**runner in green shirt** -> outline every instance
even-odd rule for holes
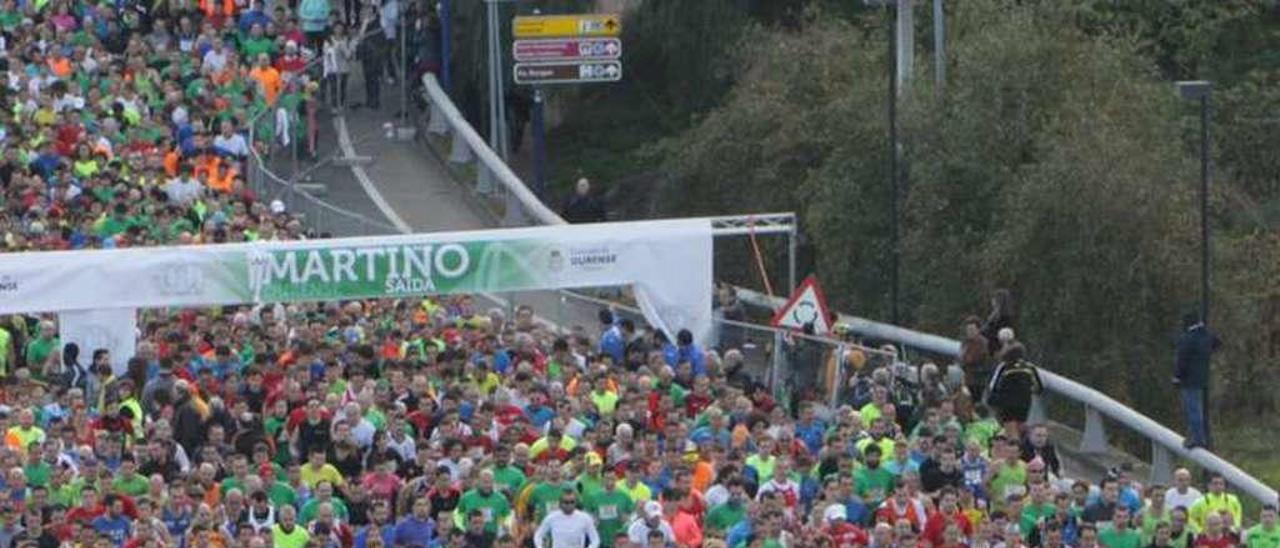
[[[136,462],[133,455],[127,453],[122,456],[119,470],[112,482],[112,490],[117,493],[127,495],[135,498],[146,494],[149,489],[149,480],[137,472]]]
[[[480,472],[477,487],[468,491],[462,495],[454,514],[454,520],[460,529],[465,529],[465,518],[474,510],[478,510],[484,515],[485,525],[485,530],[496,535],[501,522],[511,515],[511,507],[506,497],[501,493],[494,490],[495,484],[494,471],[485,469]]]
[[[1113,526],[1100,531],[1098,537],[1099,543],[1108,548],[1142,548],[1141,534],[1130,527],[1130,513],[1127,507],[1121,505],[1116,507],[1112,520]]]
[[[508,497],[513,497],[520,492],[527,479],[523,471],[518,467],[511,465],[511,458],[510,449],[504,445],[500,445],[494,448],[494,477],[499,490],[506,491]]]
[[[617,534],[622,531],[627,524],[634,504],[629,496],[616,488],[617,480],[617,471],[611,467],[604,471],[602,488],[590,496],[584,496],[584,509],[596,519],[597,527],[601,541],[601,546],[611,547]]]
[[[732,526],[746,519],[746,503],[747,497],[745,488],[739,478],[731,478],[728,484],[730,499],[724,503],[714,507],[707,513],[704,524],[704,529],[709,532],[717,531],[722,534],[727,533]]]
[[[39,326],[40,331],[39,336],[29,341],[24,352],[27,365],[32,371],[42,370],[45,363],[53,352],[61,346],[56,333],[56,327],[52,321],[45,320],[40,322]]]
[[[886,498],[893,488],[894,478],[893,474],[881,465],[882,450],[878,444],[869,444],[866,449],[864,457],[865,465],[854,472],[855,490],[859,496],[863,498],[867,505],[874,508]]]
[[[1262,509],[1260,515],[1260,523],[1246,530],[1245,543],[1248,548],[1275,548],[1280,547],[1280,527],[1277,527],[1277,506],[1268,503]]]

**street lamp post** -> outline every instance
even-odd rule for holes
[[[871,7],[886,7],[890,15],[887,22],[888,34],[888,83],[889,89],[887,107],[887,113],[889,129],[889,175],[891,191],[890,204],[891,251],[890,279],[891,323],[898,324],[900,320],[899,309],[899,287],[900,248],[899,205],[900,192],[899,167],[899,143],[897,117],[898,69],[897,10],[902,8],[899,0],[863,0],[864,4]]]
[[[1177,88],[1181,97],[1185,100],[1200,102],[1200,149],[1201,177],[1199,194],[1201,225],[1201,289],[1200,320],[1207,328],[1210,316],[1210,238],[1208,198],[1211,173],[1209,124],[1213,83],[1209,81],[1177,81]],[[1212,447],[1209,400],[1210,387],[1209,378],[1206,382],[1202,395],[1203,422],[1205,426],[1205,442],[1207,447]]]
[[[1209,123],[1213,83],[1208,81],[1179,81],[1177,87],[1180,95],[1183,99],[1200,102],[1200,147],[1201,177],[1199,194],[1201,229],[1201,294],[1200,319],[1207,325],[1210,315],[1210,232],[1208,214],[1208,197],[1211,174]]]

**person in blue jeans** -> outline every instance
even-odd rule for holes
[[[1197,447],[1208,447],[1210,443],[1208,422],[1205,410],[1210,369],[1210,359],[1213,352],[1220,348],[1222,342],[1214,335],[1194,312],[1183,316],[1184,331],[1177,342],[1175,356],[1175,369],[1173,383],[1179,389],[1181,404],[1188,431],[1184,446],[1189,449]]]

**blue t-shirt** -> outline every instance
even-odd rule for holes
[[[123,516],[111,517],[108,515],[103,515],[94,519],[92,522],[93,529],[100,534],[107,536],[117,546],[122,546],[131,534],[131,524],[129,520]]]

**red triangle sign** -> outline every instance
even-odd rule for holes
[[[828,309],[825,297],[815,276],[809,275],[796,289],[782,308],[778,310],[771,321],[771,326],[802,330],[805,324],[812,322],[815,334],[823,335],[831,331]]]

